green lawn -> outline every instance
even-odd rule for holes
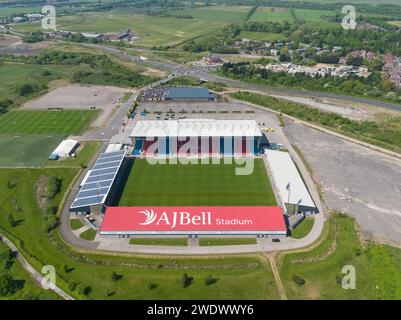
[[[50,154],[56,147],[62,141],[63,137],[59,135],[39,135],[25,134],[21,135],[17,134],[0,134],[0,148],[1,152],[0,161],[0,167],[19,166],[39,166],[44,164]],[[2,117],[0,115],[0,123]]]
[[[136,245],[159,245],[166,246],[164,245],[171,246],[187,246],[188,242],[188,238],[132,238],[129,240],[129,244]]]
[[[212,246],[231,245],[239,245],[252,244],[256,244],[256,238],[238,238],[232,237],[234,238],[199,238],[199,245],[202,246]]]
[[[37,111],[19,110],[17,111],[10,111],[0,116],[0,134],[32,134],[55,135],[78,135],[88,128],[93,119],[97,115],[97,111],[93,110],[74,110],[52,111]]]
[[[164,164],[153,165],[149,164],[146,159],[136,159],[121,198],[120,206],[147,205],[277,205],[262,159],[254,159],[254,169],[251,175],[235,175],[236,164],[201,164],[197,165],[189,164]]]
[[[70,226],[72,230],[77,230],[84,226],[84,225],[81,221],[80,219],[70,219]]]
[[[325,240],[316,248],[307,252],[287,254],[280,259],[279,270],[287,295],[289,299],[401,299],[401,249],[371,244],[366,247],[362,247],[355,230],[354,221],[347,216],[336,214],[328,221]],[[354,266],[356,271],[356,290],[344,290],[341,285],[341,280],[344,275],[341,272],[344,265]],[[305,280],[305,284],[300,286],[295,283],[292,278],[295,274]]]
[[[91,241],[93,241],[95,239],[97,231],[94,229],[91,228],[87,230],[81,233],[80,233],[79,237],[86,240]]]
[[[285,8],[280,8],[262,7],[258,7],[258,8],[248,21],[257,22],[284,22],[282,21],[294,22],[289,9]]]
[[[298,239],[305,237],[311,230],[313,226],[314,222],[314,218],[310,217],[306,217],[295,229],[291,230],[291,237]]]
[[[13,299],[18,300],[34,300],[38,299],[43,300],[51,300],[60,299],[60,297],[51,290],[45,290],[40,287],[30,276],[22,267],[19,261],[14,257],[12,260],[12,264],[10,268],[3,268],[3,259],[1,258],[9,249],[4,243],[0,241],[0,274],[8,273],[12,278],[15,285],[15,291],[12,293],[5,296],[0,296],[0,300],[9,300]]]
[[[54,175],[63,179],[61,191],[53,201],[54,205],[58,204],[78,170],[73,168],[48,168],[46,169],[0,169],[0,232],[8,236],[20,249],[32,265],[38,270],[48,264],[55,266],[57,273],[57,285],[78,298],[85,299],[237,299],[277,299],[278,295],[271,270],[263,257],[257,255],[208,258],[163,258],[157,257],[151,258],[93,254],[74,251],[60,239],[58,233],[54,232],[49,236],[44,233],[42,223],[42,213],[35,200],[35,182],[42,175]],[[185,271],[193,278],[193,284],[183,289],[177,282]],[[9,225],[6,212],[12,212],[19,223],[15,228]],[[219,279],[214,285],[205,286],[204,278],[210,275]],[[10,190],[7,186],[7,181],[21,176],[25,179],[19,179],[17,185]],[[123,276],[117,283],[110,278],[113,271]],[[90,287],[90,293],[86,296],[81,293],[82,287]],[[78,288],[73,291],[69,288],[75,282],[79,283]],[[16,201],[18,202],[20,211],[14,212]],[[149,283],[157,284],[157,288],[149,289]],[[63,266],[68,266],[69,272],[64,271]]]

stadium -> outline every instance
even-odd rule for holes
[[[77,214],[98,214],[98,229],[101,236],[133,237],[138,236],[238,236],[279,237],[287,235],[288,227],[287,214],[297,212],[315,213],[317,209],[288,152],[268,150],[261,147],[262,133],[255,120],[180,119],[178,120],[138,120],[129,135],[131,143],[122,150],[111,146],[100,155],[83,179],[78,193],[70,206],[70,212]],[[251,170],[244,175],[237,172],[251,164]]]

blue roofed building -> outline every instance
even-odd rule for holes
[[[170,101],[189,101],[193,100],[200,101],[215,101],[217,96],[206,88],[200,87],[172,87],[167,90],[163,100]]]

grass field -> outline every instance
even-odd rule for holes
[[[91,241],[95,239],[96,235],[96,230],[95,230],[91,228],[87,230],[81,233],[80,233],[79,237],[86,240]]]
[[[121,198],[120,206],[141,205],[275,205],[276,201],[263,163],[261,159],[255,159],[253,173],[249,175],[235,175],[236,164],[213,164],[201,165],[167,164],[151,165],[144,159],[136,159]]]
[[[0,63],[0,100],[6,99],[10,99],[14,101],[18,104],[23,102],[32,96],[21,96],[16,92],[20,86],[26,83],[36,83],[45,88],[51,88],[53,80],[62,79],[69,80],[76,71],[83,68],[86,70],[86,67],[80,66],[63,66],[53,65],[49,66],[43,65],[35,65],[12,63]],[[50,71],[50,74],[44,75],[43,71]]]
[[[132,238],[129,240],[129,244],[136,245],[148,245],[175,246],[187,246],[188,242],[188,238]]]
[[[41,7],[25,6],[23,7],[0,7],[0,18],[6,17],[12,15],[12,14],[31,13],[37,13],[41,11]]]
[[[0,266],[0,273],[8,273],[11,277],[16,286],[16,290],[11,294],[4,296],[0,296],[0,300],[9,300],[13,299],[18,300],[33,300],[37,299],[46,300],[52,300],[59,299],[59,296],[50,290],[45,290],[40,288],[38,284],[30,277],[22,267],[19,261],[14,257],[12,260],[12,264],[10,268],[4,271]],[[0,241],[0,255],[9,250],[9,249],[4,243]],[[2,265],[2,261],[0,257],[0,265]]]
[[[106,13],[102,12],[79,13],[73,16],[65,16],[57,18],[58,28],[63,30],[87,32],[117,32],[129,28],[141,37],[136,43],[143,46],[173,45],[183,41],[219,30],[223,27],[231,23],[240,22],[244,19],[248,11],[246,7],[234,7],[214,7],[208,8],[190,9],[172,12],[173,14],[182,15],[191,15],[194,19],[189,19],[173,17],[166,17],[142,15],[115,10]],[[31,24],[19,24],[15,26],[15,30],[32,31],[39,30],[41,24],[37,23]]]
[[[199,246],[211,246],[232,245],[241,245],[252,244],[256,244],[256,238],[240,238],[232,237],[234,238],[229,238],[223,237],[225,238],[199,238]]]
[[[335,214],[328,222],[323,242],[313,250],[299,253],[286,254],[280,261],[279,270],[287,295],[289,299],[401,299],[401,250],[387,246],[371,245],[362,247],[355,230],[354,221],[347,216]],[[354,266],[356,271],[356,290],[344,290],[341,285],[342,269],[345,265]],[[297,285],[292,278],[295,274],[305,280],[305,285]]]
[[[77,230],[84,226],[84,224],[80,221],[82,220],[76,219],[70,219],[70,226],[72,230]]]
[[[208,257],[187,259],[183,258],[150,258],[92,254],[73,251],[59,239],[58,232],[49,237],[43,231],[41,212],[36,202],[34,184],[41,175],[51,175],[60,177],[63,181],[61,191],[54,200],[54,204],[59,203],[78,169],[66,168],[55,168],[53,169],[0,169],[0,232],[6,234],[19,248],[33,266],[39,271],[46,264],[54,265],[57,272],[57,285],[80,299],[220,299],[277,299],[278,295],[270,268],[262,257],[257,255],[212,258]],[[180,287],[179,280],[185,271],[194,278],[193,283],[187,288]],[[22,222],[12,228],[7,220],[7,216],[2,212],[13,212],[15,218]],[[12,190],[7,187],[7,181],[17,176],[24,176]],[[204,285],[204,278],[210,275],[219,280],[211,286]],[[116,282],[110,278],[113,270],[123,277]],[[84,287],[90,287],[89,295],[83,295],[80,290]],[[18,201],[21,211],[14,212],[15,201]],[[78,288],[73,291],[68,287],[74,283],[79,283]],[[149,283],[157,284],[156,288],[149,290]],[[65,272],[63,266],[68,266],[69,272]]]
[[[74,110],[52,111],[37,111],[20,110],[16,111],[10,111],[0,116],[0,134],[35,134],[58,135],[68,135],[79,134],[88,128],[93,119],[96,115],[98,111],[90,110]]]
[[[1,152],[0,161],[0,167],[19,166],[39,166],[45,163],[48,157],[61,141],[63,137],[59,135],[38,135],[26,134],[20,135],[4,134],[0,134],[0,148]],[[0,117],[0,123],[1,121],[1,116]]]
[[[305,237],[311,230],[313,226],[314,222],[314,219],[311,217],[306,217],[295,229],[291,230],[291,237],[298,239]]]
[[[327,24],[328,22],[324,18],[324,16],[331,16],[336,14],[332,11],[322,10],[296,9],[292,11],[288,8],[279,8],[263,7],[259,7],[256,11],[252,16],[249,21],[260,22],[279,22],[288,21],[289,23],[293,23],[300,20],[310,23],[323,22]]]

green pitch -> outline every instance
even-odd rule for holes
[[[195,165],[191,164],[165,164],[151,165],[144,159],[136,159],[120,200],[119,206],[150,205],[277,205],[262,159],[254,159],[254,169],[251,175],[235,175],[236,164],[199,164]]]
[[[62,140],[62,136],[57,135],[53,136],[37,135],[8,135],[0,134],[0,151],[1,149],[0,164],[1,167],[16,166],[38,166],[43,164],[47,159],[50,154]]]
[[[52,111],[31,111],[19,110],[17,111],[12,111],[0,116],[0,134],[56,134],[60,135],[79,134],[88,127],[97,112],[92,110],[74,110]]]

